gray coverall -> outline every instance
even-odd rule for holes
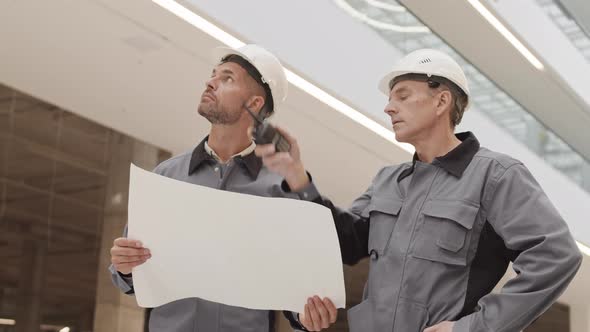
[[[566,288],[581,264],[582,256],[567,226],[536,181],[522,163],[510,157],[482,148],[472,133],[457,134],[462,143],[446,155],[435,159],[431,164],[420,162],[415,156],[413,162],[385,168],[379,172],[366,192],[356,200],[348,211],[336,207],[327,199],[320,196],[313,183],[302,190],[308,198],[331,209],[334,217],[344,263],[353,264],[370,255],[370,270],[362,302],[348,311],[350,332],[419,332],[442,321],[456,321],[453,332],[517,332],[526,327],[552,304]],[[489,294],[507,270],[510,261],[518,276],[507,283],[500,294]]]

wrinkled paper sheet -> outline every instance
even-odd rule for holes
[[[133,280],[136,299],[140,307],[156,307],[182,298],[196,297],[228,305],[257,309],[302,312],[308,297],[315,295],[330,298],[338,308],[345,308],[345,292],[340,250],[331,210],[315,203],[283,198],[269,198],[223,191],[167,178],[131,165],[128,211],[128,238],[140,240],[153,256],[145,263],[133,269]]]

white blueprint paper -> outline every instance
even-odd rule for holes
[[[337,307],[345,308],[345,293],[340,250],[334,223],[329,209],[314,203],[282,198],[268,198],[222,191],[175,180],[152,173],[131,165],[128,215],[128,237],[142,241],[144,246],[150,249],[152,256],[147,262],[133,269],[134,290],[138,304],[143,307],[155,307],[183,298],[196,297],[224,304],[254,309],[283,310],[301,312],[309,296],[329,297]]]

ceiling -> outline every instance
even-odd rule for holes
[[[550,68],[540,71],[535,68],[494,28],[477,13],[475,9],[466,1],[436,2],[425,0],[400,0],[415,16],[424,22],[428,22],[428,26],[464,57],[511,96],[534,116],[551,129],[588,160],[590,160],[590,147],[587,129],[590,125],[590,107]],[[465,27],[469,27],[470,33],[465,33]]]

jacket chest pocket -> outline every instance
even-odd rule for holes
[[[413,250],[413,257],[454,265],[466,266],[470,242],[473,235],[472,229],[479,211],[480,206],[460,201],[452,201],[432,200],[426,202],[422,210],[423,218],[423,222],[416,235]]]
[[[365,209],[362,214],[362,216],[369,219],[369,242],[368,244],[369,254],[373,255],[373,251],[382,256],[387,250],[388,245],[398,217],[402,207],[402,201],[397,199],[384,197],[373,197],[370,203]]]

